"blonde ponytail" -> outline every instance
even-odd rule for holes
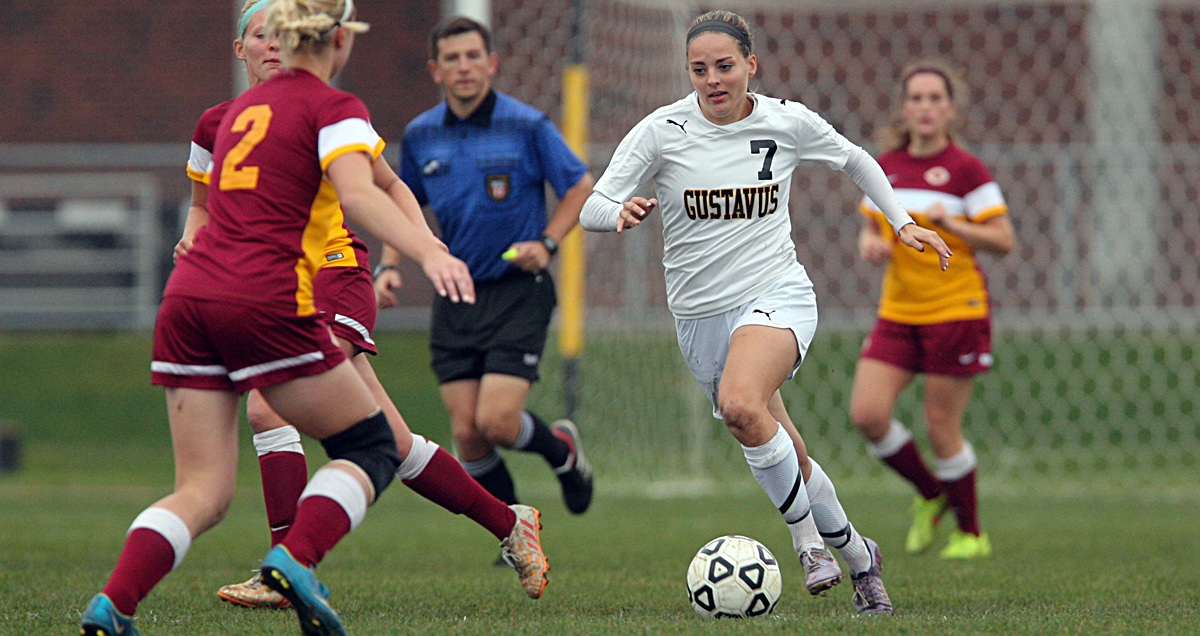
[[[354,12],[352,0],[273,0],[266,14],[266,31],[278,39],[282,51],[286,54],[302,49],[316,51],[324,47],[338,26],[356,33],[366,32],[370,27],[367,23],[351,21]]]

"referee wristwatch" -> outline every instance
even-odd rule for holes
[[[549,236],[544,234],[537,240],[547,249],[547,250],[552,257],[557,253],[559,246],[558,242]]]
[[[391,265],[381,264],[377,265],[373,271],[373,278],[378,278],[379,275],[386,271],[393,270],[398,270],[398,265]]]

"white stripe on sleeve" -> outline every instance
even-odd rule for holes
[[[980,213],[1006,205],[1001,189],[996,182],[989,182],[982,185],[965,195],[964,199],[969,217],[974,218]]]
[[[201,175],[206,175],[211,173],[212,169],[212,152],[202,147],[193,141],[191,143],[190,152],[187,164],[189,171]]]
[[[318,132],[318,153],[321,164],[325,165],[328,157],[335,154],[341,149],[358,145],[365,145],[372,153],[378,147],[381,139],[370,123],[361,118],[349,118],[324,127]]]

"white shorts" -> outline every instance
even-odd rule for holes
[[[681,351],[692,373],[712,402],[714,417],[721,418],[718,403],[719,386],[729,349],[729,339],[736,330],[745,325],[760,325],[792,330],[798,344],[799,355],[788,378],[793,378],[807,352],[816,331],[818,316],[815,293],[811,282],[803,268],[798,268],[796,272],[781,280],[759,297],[724,313],[697,319],[676,319],[677,337]]]

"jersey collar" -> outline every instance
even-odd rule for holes
[[[468,122],[480,127],[488,127],[497,101],[496,92],[490,89],[487,96],[473,112],[466,118],[460,120],[448,106],[446,106],[443,119],[443,125],[448,127],[456,125],[462,122]]]

